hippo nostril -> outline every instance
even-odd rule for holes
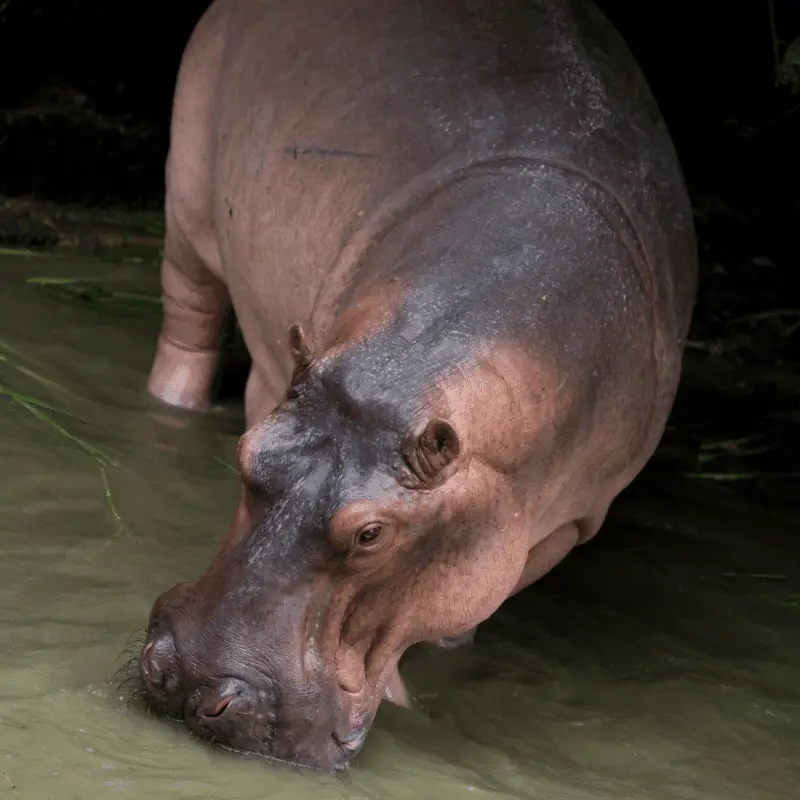
[[[190,699],[187,711],[187,716],[192,716],[200,720],[216,720],[233,713],[246,714],[253,710],[256,704],[256,693],[249,685],[238,679],[226,679],[209,691],[205,690],[197,693]]]
[[[144,677],[149,686],[156,688],[161,688],[165,680],[165,675],[153,653],[153,642],[150,642],[144,649],[141,660],[141,669]]]
[[[166,687],[168,671],[174,668],[174,642],[171,633],[165,633],[156,637],[145,646],[140,657],[140,668],[143,679],[148,687],[153,690],[162,690]]]
[[[198,710],[198,713],[207,718],[215,718],[221,716],[228,708],[235,697],[235,695],[229,695],[219,700],[216,704],[202,704]]]

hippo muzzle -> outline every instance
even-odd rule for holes
[[[335,673],[322,662],[312,639],[301,634],[304,613],[299,604],[309,604],[309,597],[284,597],[273,603],[257,597],[257,591],[236,596],[236,587],[220,594],[219,571],[191,583],[179,585],[164,593],[155,604],[138,667],[146,700],[169,717],[184,722],[195,736],[240,752],[257,754],[304,767],[333,770],[343,767],[361,749],[377,707],[364,685],[359,692],[348,692],[337,682]],[[256,608],[260,608],[257,624],[247,618]],[[284,591],[265,587],[264,594]],[[264,605],[274,606],[265,614]]]

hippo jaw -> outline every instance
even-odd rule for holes
[[[514,493],[494,471],[470,460],[464,439],[429,406],[414,420],[394,419],[384,410],[364,428],[365,404],[354,404],[343,412],[341,399],[306,375],[300,387],[262,424],[250,429],[240,441],[239,466],[244,486],[236,520],[207,572],[196,581],[174,587],[157,600],[139,666],[146,696],[153,704],[184,720],[194,732],[236,750],[260,753],[292,763],[328,770],[343,767],[361,749],[382,698],[404,705],[407,698],[396,668],[404,651],[415,642],[458,636],[485,620],[510,595],[526,563],[527,541],[509,526],[506,515]]]

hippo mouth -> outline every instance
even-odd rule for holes
[[[192,722],[185,713],[178,712],[150,696],[143,684],[139,688],[132,690],[128,699],[128,705],[138,712],[185,729],[192,738],[215,749],[246,760],[256,759],[276,768],[302,773],[336,773],[345,771],[351,767],[351,762],[362,750],[369,733],[369,725],[344,733],[335,731],[331,733],[331,740],[341,755],[329,769],[276,755],[273,747],[276,734],[275,723],[267,721],[264,731],[255,732],[252,728],[245,738],[249,741],[232,743],[220,740],[216,732],[208,724]],[[214,707],[203,709],[203,718],[213,723],[234,714],[238,698],[230,695],[221,699]]]
[[[359,729],[356,729],[341,737],[335,730],[331,735],[336,745],[347,755],[348,759],[353,757],[359,753],[363,746],[368,734],[368,727],[364,726]]]

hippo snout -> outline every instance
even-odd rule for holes
[[[264,706],[267,702],[267,691],[258,691],[246,681],[236,678],[225,678],[189,691],[178,678],[179,667],[173,634],[161,633],[144,646],[140,658],[140,674],[145,690],[153,701],[182,718],[193,727],[208,727],[216,738],[216,730],[222,720],[226,723],[235,716],[242,717],[255,712],[258,705]]]
[[[261,752],[275,739],[275,694],[271,685],[259,688],[252,682],[236,677],[213,678],[193,674],[188,664],[179,657],[172,632],[166,631],[153,636],[141,651],[139,668],[144,692],[148,699],[170,717],[181,720],[198,736],[241,750]]]
[[[299,766],[335,771],[345,766],[362,747],[369,728],[369,724],[352,724],[350,707],[346,693],[310,676],[299,684],[283,675],[280,680],[259,671],[254,665],[230,656],[238,650],[231,640],[216,641],[197,635],[188,629],[179,614],[165,615],[162,610],[139,656],[139,674],[143,695],[150,706],[171,718],[182,722],[198,737],[240,752],[262,755]],[[274,667],[276,677],[281,669]]]

